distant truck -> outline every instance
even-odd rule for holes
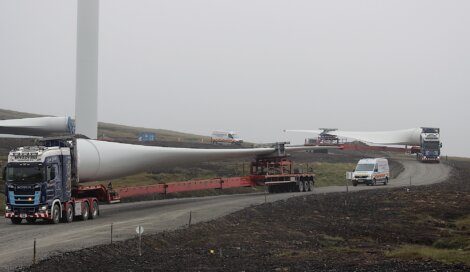
[[[235,144],[239,145],[243,143],[243,140],[239,138],[237,134],[232,131],[228,132],[222,131],[214,131],[212,134],[211,138],[211,142],[214,144],[219,144],[223,143],[230,144]]]
[[[439,163],[440,161],[441,152],[442,144],[440,140],[440,129],[438,128],[423,127],[420,137],[420,147],[412,147],[411,152],[416,155],[418,160],[422,162],[432,162]]]
[[[388,160],[383,158],[367,158],[365,159],[361,159],[358,163],[353,173],[353,177],[352,182],[353,186],[357,186],[360,183],[364,183],[369,186],[378,184],[376,182],[380,182],[387,186],[390,178],[390,172],[389,167]]]

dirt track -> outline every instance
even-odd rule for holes
[[[190,211],[192,211],[193,223],[211,220],[253,205],[264,203],[266,197],[262,194],[249,194],[247,195],[232,195],[211,197],[154,201],[103,206],[101,210],[102,215],[97,220],[85,222],[76,222],[69,225],[62,224],[56,225],[28,225],[14,226],[5,220],[0,226],[2,241],[0,245],[0,264],[7,270],[16,266],[29,264],[32,257],[32,247],[33,239],[37,238],[39,258],[43,258],[64,251],[69,251],[109,242],[109,234],[110,224],[113,223],[114,229],[114,241],[132,238],[135,234],[134,230],[137,225],[143,225],[147,233],[151,233],[179,228],[187,225]],[[412,160],[404,160],[405,171],[395,180],[391,180],[389,187],[382,186],[370,187],[362,186],[348,188],[353,191],[376,189],[409,185],[409,177],[411,176],[413,185],[429,184],[444,181],[449,175],[451,168],[443,164],[422,164]],[[301,195],[299,193],[267,195],[268,202],[286,199]],[[345,187],[336,186],[316,189],[313,193],[345,192]]]

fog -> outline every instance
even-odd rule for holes
[[[320,127],[335,127],[345,130],[388,130],[427,126],[440,127],[444,146],[443,154],[470,156],[470,127],[466,125],[470,117],[468,106],[470,83],[470,1],[289,1],[267,0],[207,1],[101,0],[100,13],[99,80],[99,121],[166,129],[208,135],[214,130],[236,130],[246,141],[267,142],[290,140],[298,144],[310,135],[284,134],[282,129],[316,129]],[[0,0],[0,108],[52,115],[74,115],[76,38],[76,1],[50,0]]]

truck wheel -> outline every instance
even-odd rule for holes
[[[376,184],[376,179],[374,177],[372,185],[375,186]]]
[[[99,213],[99,207],[97,201],[93,201],[93,205],[92,203],[93,208],[90,212],[90,219],[94,219],[98,217]]]
[[[12,224],[19,225],[17,224],[21,224],[22,220],[22,218],[15,217],[11,218],[11,220]]]
[[[384,185],[387,185],[389,181],[389,179],[390,178],[386,177],[384,183]]]
[[[303,181],[298,181],[298,192],[303,192],[304,188],[304,184]]]
[[[53,224],[58,224],[60,221],[60,206],[56,204],[53,207],[52,217],[51,222]]]
[[[32,224],[36,222],[36,218],[26,218],[27,223]]]
[[[84,221],[88,220],[89,216],[90,208],[88,202],[84,202],[83,204],[82,215],[81,214],[80,219]]]
[[[65,213],[62,218],[64,223],[71,223],[73,220],[74,215],[73,210],[73,206],[70,204],[69,204],[66,209]]]
[[[353,186],[357,186],[358,185],[358,181],[357,180],[353,180],[352,183]]]

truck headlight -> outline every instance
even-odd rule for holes
[[[44,211],[46,211],[48,207],[47,205],[43,205],[41,206],[40,206],[39,210]]]

